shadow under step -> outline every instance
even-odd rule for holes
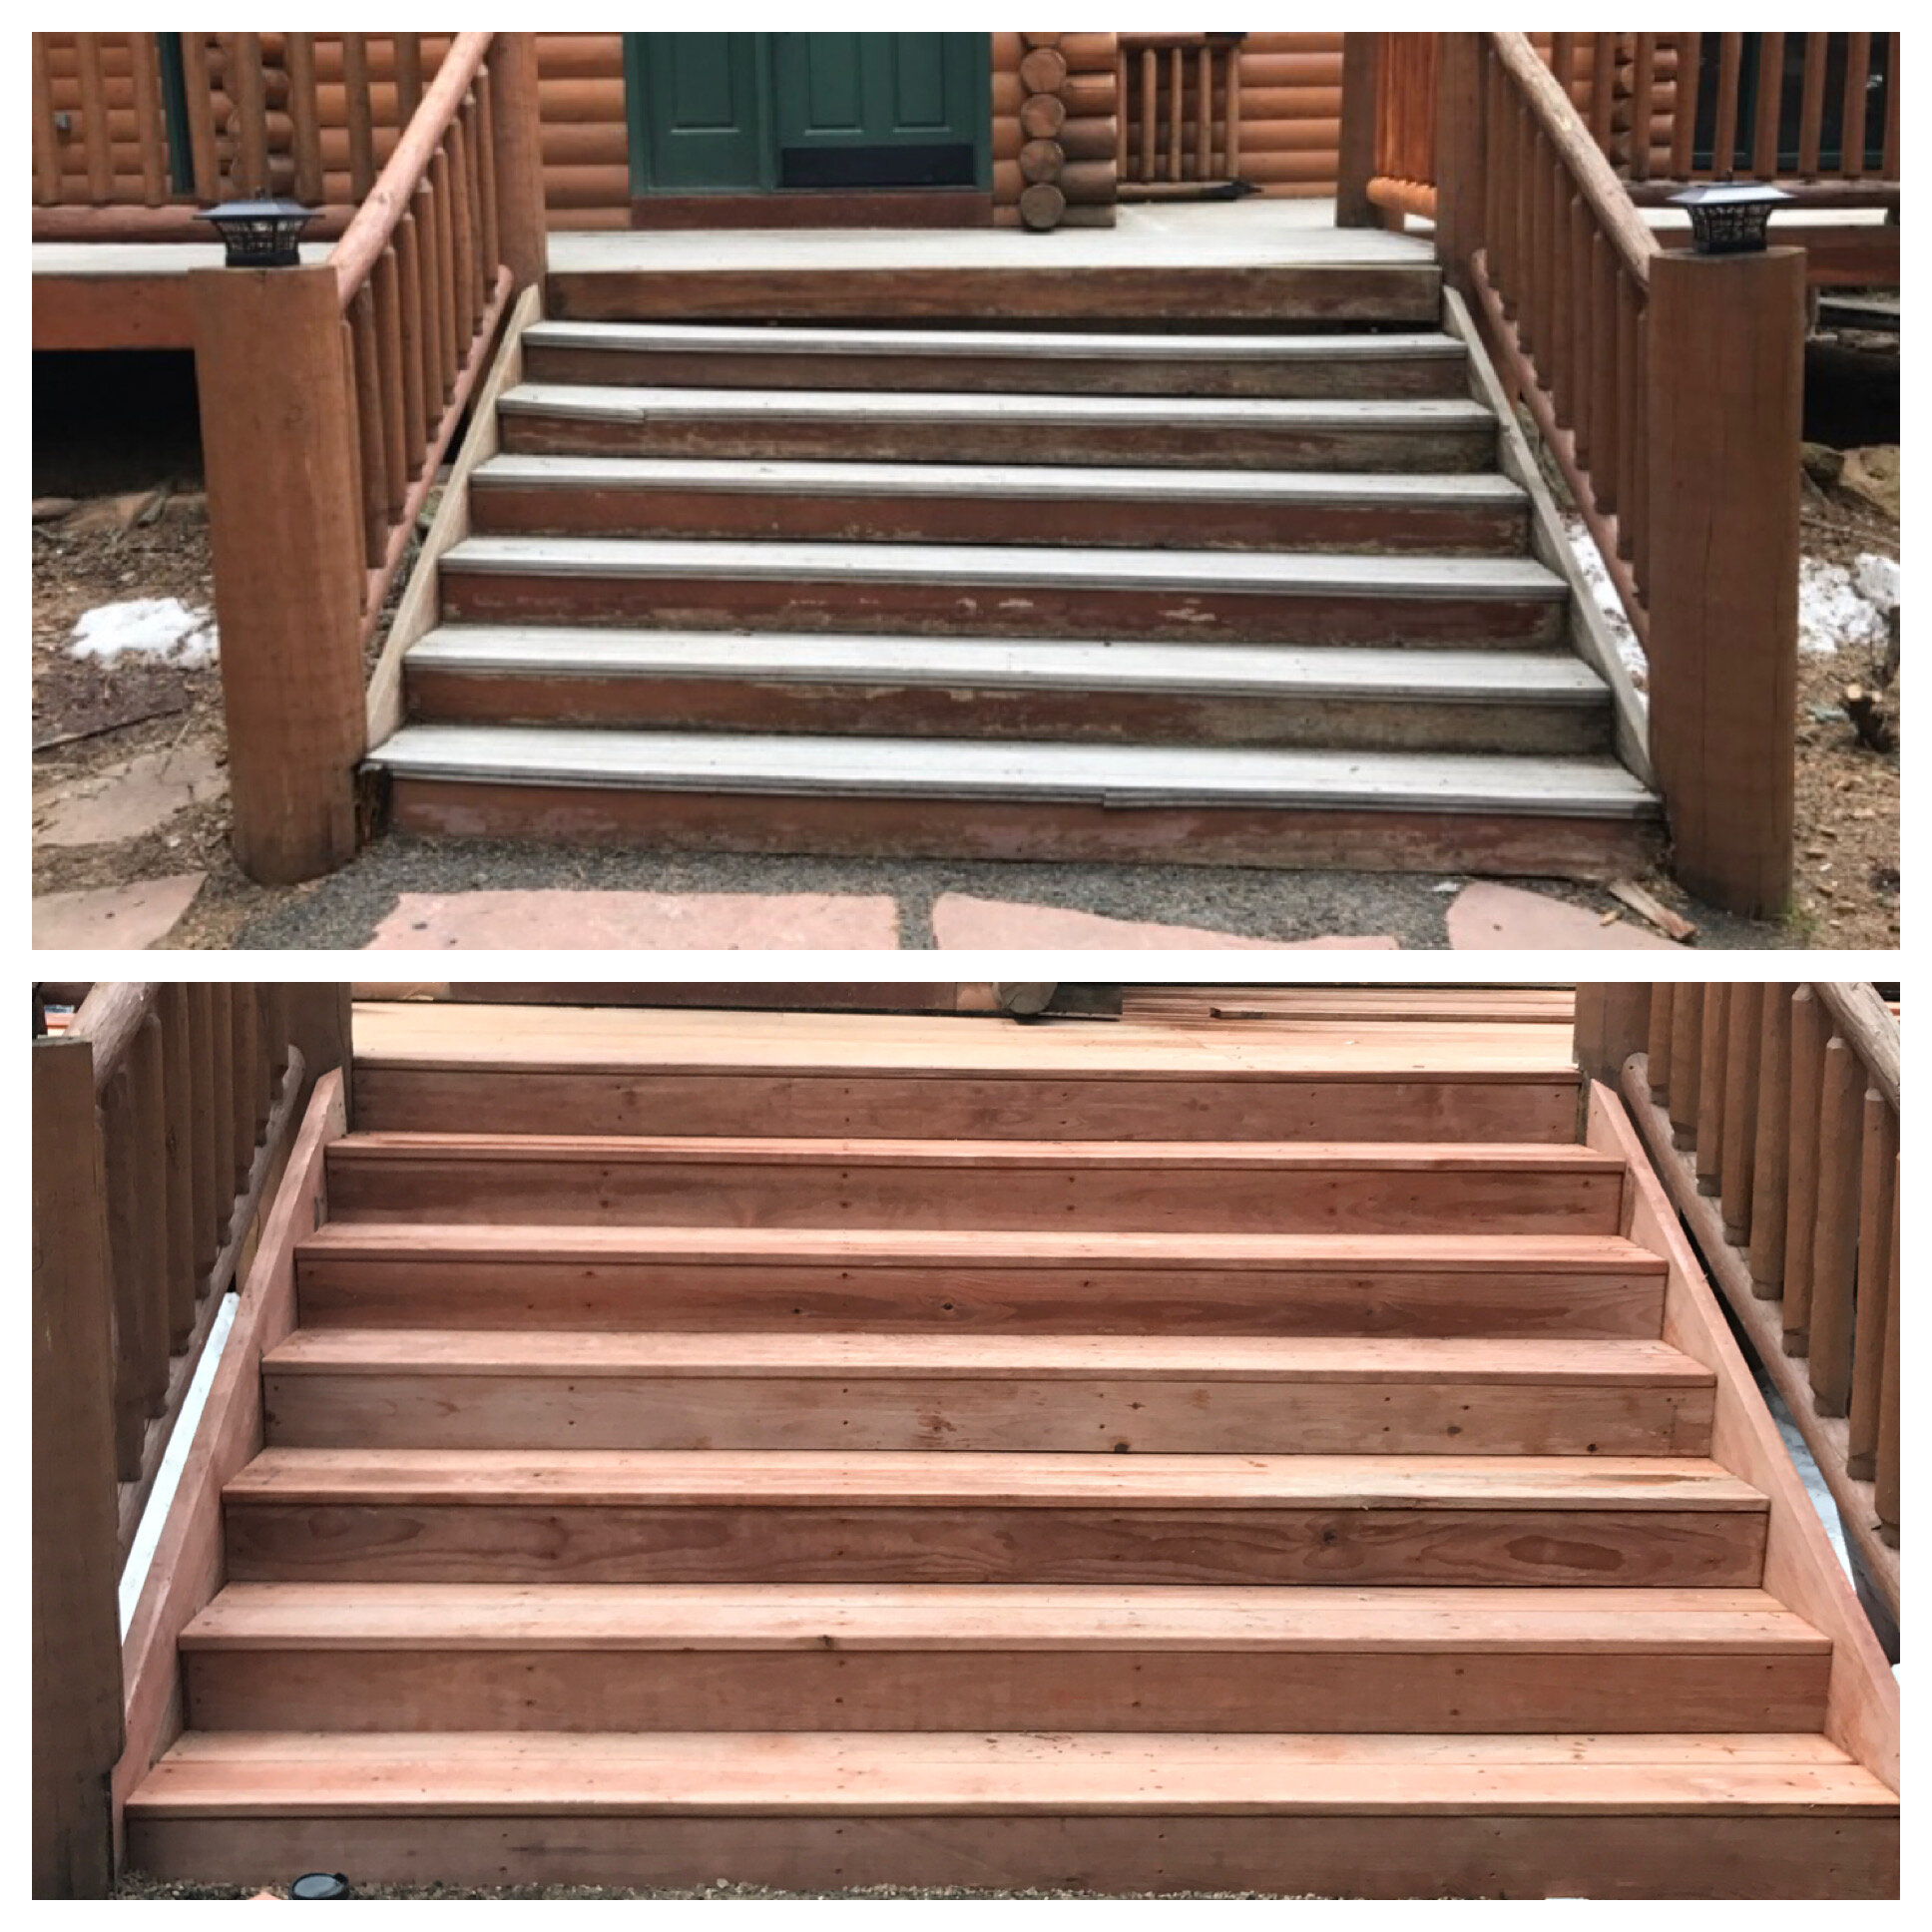
[[[963,1332],[990,1334],[1444,1336],[1655,1339],[1661,1331],[1666,1262],[1618,1234],[1438,1234],[1156,1232],[768,1228],[360,1219],[331,1219],[299,1242],[295,1256],[300,1320],[306,1330],[320,1325],[621,1331]]]
[[[513,453],[565,455],[613,454],[741,458],[1095,464],[1357,470],[1477,470],[1495,467],[1498,445],[1496,418],[1468,397],[1374,400],[1012,394],[576,385],[525,381],[505,391],[498,404],[503,447]]]
[[[604,1586],[233,1584],[196,1617],[181,1638],[190,1726],[199,1731],[558,1730],[976,1730],[1412,1732],[1654,1731],[1672,1725],[1726,1732],[1818,1730],[1824,1721],[1830,1641],[1763,1591],[1081,1587],[1077,1586]]]
[[[714,542],[606,537],[478,536],[454,544],[437,565],[443,620],[490,623],[625,624],[660,629],[903,632],[928,629],[942,635],[1324,645],[1536,647],[1562,643],[1569,593],[1563,579],[1532,558],[1081,549],[1018,545]]]
[[[741,386],[762,389],[1076,391],[1094,394],[1384,398],[1465,395],[1468,362],[1463,343],[1439,330],[1293,334],[1223,331],[1174,333],[1055,329],[833,327],[543,320],[532,323],[522,337],[525,380],[537,384]]]
[[[602,534],[640,537],[1165,547],[1188,549],[1309,549],[1521,556],[1528,548],[1527,497],[1498,472],[1392,473],[851,461],[738,461],[699,458],[499,454],[481,464],[470,484],[473,528],[481,534]]]
[[[367,1883],[498,1887],[506,1882],[690,1889],[731,1881],[796,1891],[885,1886],[1357,1896],[1895,1897],[1898,1796],[1818,1733],[1470,1736],[1421,1735],[742,1732],[470,1733],[190,1733],[179,1739],[128,1799],[128,1863],[158,1877],[272,1884],[294,1871],[348,1866]]]
[[[912,636],[841,637],[449,624],[422,637],[403,660],[410,716],[439,723],[945,736],[1320,748],[1347,745],[1460,752],[1607,753],[1611,734],[1610,693],[1596,673],[1570,653],[989,640]]]
[[[1625,1175],[1623,1163],[1585,1148],[1562,1145],[890,1141],[353,1133],[328,1145],[326,1160],[330,1219],[771,1225],[939,1229],[1026,1228],[1384,1233],[1441,1232],[1611,1234],[1619,1231]]]
[[[1767,1504],[1759,1492],[1705,1458],[1470,1456],[749,1451],[561,1451],[266,1448],[223,1487],[228,1576],[239,1582],[337,1582],[1292,1584],[1757,1588],[1761,1583]]]
[[[1539,876],[1614,877],[1650,856],[1659,804],[1638,778],[1608,757],[1118,744],[1070,741],[713,733],[495,725],[407,724],[369,755],[370,767],[388,776],[391,819],[398,829],[429,834],[630,843],[642,839],[682,848],[788,852],[1479,871]]]
[[[968,1451],[1278,1454],[1698,1455],[1708,1453],[1714,1382],[1709,1370],[1661,1341],[1208,1337],[844,1333],[838,1335],[319,1327],[296,1330],[262,1360],[266,1441],[270,1446],[312,1448]]]

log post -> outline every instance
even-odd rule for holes
[[[1382,36],[1374,33],[1345,33],[1343,39],[1342,76],[1335,223],[1337,227],[1380,227],[1382,217],[1368,196],[1368,185],[1374,173]]]
[[[1484,244],[1483,222],[1487,196],[1483,69],[1485,35],[1458,32],[1437,34],[1435,145],[1436,210],[1434,232],[1437,260],[1450,284],[1467,297],[1473,290],[1470,262],[1475,251]]]
[[[1650,301],[1649,463],[1651,751],[1674,839],[1676,874],[1689,889],[1727,910],[1757,917],[1777,914],[1788,901],[1792,876],[1798,545],[1798,452],[1801,416],[1805,275],[1802,249],[1774,248],[1759,253],[1709,256],[1672,250],[1653,257]]]
[[[105,1897],[115,1879],[110,1775],[124,1745],[118,1598],[117,1496],[114,1455],[114,1380],[104,1177],[96,1126],[92,1044],[84,1040],[50,1040],[34,1046],[32,1319],[33,1325],[32,1779],[34,1897]]]
[[[352,858],[356,845],[355,768],[365,748],[360,627],[364,583],[356,401],[346,359],[334,269],[320,265],[271,269],[212,268],[190,273],[227,725],[235,853],[250,878],[291,884],[335,869]]]
[[[352,1049],[350,988],[347,982],[301,982],[282,985],[280,1004],[288,1040],[301,1054],[305,1065],[294,1117],[302,1120],[315,1083],[332,1070],[341,1069],[345,1110],[351,1106]]]
[[[495,33],[488,58],[493,90],[492,111],[498,233],[503,261],[511,268],[517,289],[542,282],[547,268],[547,227],[540,114],[537,36],[529,32]]]

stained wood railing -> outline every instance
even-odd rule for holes
[[[109,1775],[122,1751],[122,1682],[118,1603],[121,1572],[224,1295],[244,1276],[316,1074],[346,1062],[349,1046],[346,986],[118,983],[88,988],[70,1026],[34,1045],[34,1860],[36,1896],[102,1893],[113,1876]]]
[[[1119,194],[1123,201],[1195,198],[1238,180],[1240,164],[1240,33],[1199,33],[1123,34],[1119,36],[1118,149]]]
[[[1469,300],[1508,389],[1536,424],[1648,657],[1649,761],[1669,814],[1675,871],[1690,889],[1728,909],[1760,917],[1781,911],[1790,894],[1794,808],[1798,465],[1804,333],[1805,254],[1791,247],[1713,257],[1663,248],[1604,151],[1620,120],[1608,51],[1600,85],[1578,86],[1573,41],[1616,42],[1617,36],[1554,36],[1547,60],[1523,33],[1348,36],[1339,222],[1431,213],[1437,253],[1451,286]],[[1427,173],[1398,190],[1380,166]]]
[[[458,34],[400,138],[325,263],[270,270],[208,270],[191,277],[229,740],[235,850],[250,876],[285,883],[341,865],[356,849],[355,767],[365,747],[364,657],[440,466],[488,363],[513,292],[540,280],[546,258],[534,38],[531,34]]]
[[[1895,1624],[1898,1616],[1900,1325],[1899,1024],[1895,1012],[1871,985],[1862,983],[1685,984],[1578,988],[1577,1053],[1584,1070],[1618,1085],[1710,1269],[1810,1447],[1878,1598]]]

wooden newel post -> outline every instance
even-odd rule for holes
[[[296,1111],[297,1122],[302,1118],[315,1083],[336,1068],[342,1072],[344,1106],[352,1111],[350,1085],[352,1073],[351,1008],[350,988],[347,982],[288,983],[281,988],[283,1014],[290,1044],[299,1050],[304,1060],[304,1073]]]
[[[1337,227],[1381,227],[1381,215],[1368,196],[1368,185],[1374,173],[1382,36],[1374,33],[1343,34],[1342,81],[1335,222]]]
[[[247,875],[270,884],[296,882],[333,870],[352,858],[356,843],[355,768],[366,746],[360,623],[365,582],[354,397],[334,270],[318,265],[269,269],[221,268],[191,274],[202,436],[207,477],[228,736],[234,848]]]
[[[1585,1080],[1598,1080],[1621,1092],[1623,1064],[1634,1054],[1646,1051],[1649,1043],[1652,1002],[1660,991],[1667,1000],[1671,990],[1642,983],[1581,983],[1576,987],[1572,1051]]]
[[[1482,225],[1486,194],[1486,132],[1484,124],[1483,53],[1486,35],[1455,32],[1437,34],[1435,246],[1438,262],[1451,285],[1467,296],[1472,290],[1470,257],[1484,242]]]
[[[114,1430],[114,1351],[103,1167],[97,1130],[92,1046],[86,1040],[52,1040],[34,1046],[32,1315],[33,1378],[32,1720],[33,1893],[35,1897],[104,1897],[115,1879],[110,1775],[124,1747]]]
[[[1688,888],[1727,910],[1760,917],[1783,910],[1792,880],[1799,468],[1806,256],[1797,248],[1703,256],[1675,250],[1654,256],[1648,302],[1651,750],[1670,820],[1677,875]]]
[[[488,58],[493,94],[493,122],[500,249],[519,289],[542,281],[547,268],[547,231],[536,34],[526,33],[495,33]]]

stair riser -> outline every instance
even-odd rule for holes
[[[1610,706],[1520,701],[1486,704],[1246,696],[1219,698],[1072,690],[1054,692],[638,676],[615,678],[477,673],[409,665],[405,659],[408,716],[424,722],[505,724],[521,724],[858,735],[959,737],[1329,749],[1345,743],[1381,749],[1576,755],[1607,751],[1611,733]]]
[[[1337,471],[1473,472],[1494,467],[1498,444],[1493,422],[1433,427],[1331,428],[1297,425],[1005,421],[867,420],[855,404],[854,416],[741,419],[668,416],[653,420],[616,420],[519,409],[501,416],[502,448],[509,453],[547,455],[612,455],[768,460],[882,461]]]
[[[719,1137],[750,1134],[797,1138],[1087,1141],[1445,1142],[1566,1144],[1575,1141],[1576,1079],[1443,1079],[1420,1073],[1408,1080],[1173,1079],[811,1075],[762,1072],[673,1075],[608,1071],[562,1072],[402,1067],[374,1062],[356,1068],[356,1127],[363,1132],[471,1133],[486,1119],[492,1133]]]
[[[1009,638],[1017,635],[1059,640],[1113,639],[1204,643],[1502,648],[1554,647],[1561,639],[1565,605],[1556,599],[1466,596],[1343,596],[1291,591],[1195,592],[1124,584],[995,584],[924,578],[896,582],[678,576],[674,573],[598,576],[567,570],[476,570],[446,560],[441,568],[442,614],[445,622],[641,626],[654,629],[740,630]]]
[[[1067,1889],[1097,1894],[1253,1892],[1292,1897],[1897,1898],[1899,1881],[1897,1820],[1795,1814],[1702,1816],[1645,1812],[1541,1817],[1505,1810],[1426,1818],[1386,1811],[1313,1815],[1093,1814],[690,1817],[531,1814],[421,1817],[392,1811],[363,1817],[267,1815],[159,1819],[129,1805],[128,1863],[159,1878],[282,1885],[290,1873],[350,1866],[364,1884],[438,1883],[489,1890],[506,1883],[682,1889],[711,1887],[724,1873],[735,1882],[803,1892],[911,1884],[977,1890]]]
[[[1655,1338],[1661,1331],[1663,1283],[1657,1274],[1592,1276],[1550,1271],[1284,1270],[1219,1273],[1208,1267],[1163,1269],[929,1268],[864,1265],[627,1264],[558,1261],[358,1260],[310,1252],[297,1260],[300,1320],[306,1326],[524,1328],[687,1332],[976,1329],[1002,1333],[1203,1334]]]
[[[520,484],[478,478],[471,493],[476,533],[688,539],[1033,544],[1095,547],[1371,552],[1522,556],[1527,550],[1527,512],[1521,507],[1338,503],[1259,506],[1233,502],[1005,498],[930,488],[908,495]]]
[[[622,1505],[259,1502],[231,1491],[224,1507],[231,1582],[748,1583],[994,1583],[1396,1586],[1401,1585],[1756,1588],[1761,1582],[1765,1516],[1752,1511],[1384,1507],[1108,1508],[964,1506]]]
[[[649,843],[691,850],[884,857],[918,857],[1480,873],[1489,876],[1615,878],[1646,870],[1657,858],[1658,833],[1643,821],[1490,812],[1187,806],[1122,809],[1099,805],[988,800],[810,797],[391,776],[388,791],[389,822],[395,830],[422,836],[535,840],[629,848]]]
[[[1652,1384],[1562,1385],[1459,1383],[1234,1382],[1208,1379],[1051,1379],[932,1377],[759,1377],[455,1375],[427,1366],[411,1374],[264,1368],[266,1442],[285,1447],[539,1449],[1138,1452],[1272,1454],[1703,1455],[1709,1450],[1710,1392]]]
[[[1169,323],[1212,329],[1251,324],[1272,329],[1300,324],[1434,328],[1441,324],[1441,274],[1433,264],[1385,263],[1191,265],[1070,265],[1045,273],[1037,262],[1012,266],[926,265],[658,269],[611,267],[556,270],[545,278],[545,314],[552,319],[652,322],[934,324],[984,328],[990,316],[1004,326],[1037,322],[1096,330],[1119,329],[1127,316],[1140,326]]]
[[[703,1730],[1215,1731],[1493,1733],[1815,1730],[1824,1718],[1828,1657],[1503,1649],[1314,1651],[841,1651],[460,1649],[316,1650],[296,1647],[185,1653],[189,1723],[197,1730],[388,1731]]]
[[[908,354],[879,351],[806,352],[565,347],[525,341],[523,379],[548,384],[900,392],[972,392],[1326,399],[1461,398],[1469,393],[1465,358],[1432,353],[1362,356],[1338,350],[1332,358],[1180,360],[1146,357],[974,353]]]
[[[600,1162],[538,1156],[349,1157],[337,1148],[327,1164],[332,1219],[962,1229],[1050,1227],[1167,1231],[1616,1233],[1621,1200],[1621,1175],[1589,1173],[1134,1168],[1108,1172],[1047,1162],[1022,1168],[896,1168],[807,1164]]]

